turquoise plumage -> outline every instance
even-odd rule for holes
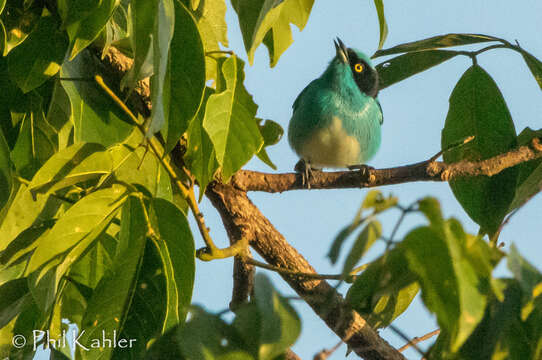
[[[288,137],[290,145],[299,156],[307,169],[327,167],[334,168],[344,168],[360,166],[373,157],[379,148],[381,140],[381,126],[383,119],[381,107],[377,98],[378,92],[378,75],[369,58],[361,52],[347,47],[337,38],[336,47],[336,55],[322,75],[310,83],[299,95],[293,105],[293,114],[289,126]]]

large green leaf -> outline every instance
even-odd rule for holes
[[[29,190],[34,194],[39,193],[49,193],[68,186],[94,178],[97,178],[111,170],[111,160],[107,157],[107,153],[103,152],[104,148],[102,145],[89,143],[78,143],[56,153],[42,166],[34,176],[29,186]],[[97,156],[92,155],[97,154]]]
[[[62,84],[69,97],[71,105],[71,118],[74,124],[75,134],[75,142],[86,142],[97,143],[107,146],[121,141],[125,139],[133,128],[128,115],[121,110],[118,105],[109,98],[96,83],[87,81],[62,81]],[[61,77],[72,78],[88,78],[89,74],[88,71],[97,65],[96,60],[92,58],[90,54],[84,52],[72,61],[64,63],[61,72]]]
[[[170,81],[172,75],[169,67],[170,55],[170,43],[173,36],[175,24],[175,10],[173,0],[159,0],[156,10],[154,25],[152,29],[152,43],[153,75],[151,78],[151,92],[152,112],[148,132],[149,136],[161,130],[164,125],[168,123],[171,89],[172,85]]]
[[[380,32],[379,39],[378,50],[382,49],[384,43],[387,37],[388,33],[388,28],[384,12],[384,5],[382,0],[374,0],[374,2],[377,12],[379,23]]]
[[[120,0],[100,0],[97,7],[88,6],[93,8],[87,14],[78,21],[74,21],[67,26],[66,29],[69,36],[71,49],[70,54],[70,60],[72,60],[85,48],[94,41],[104,27],[111,16],[114,10],[119,4]]]
[[[187,129],[190,122],[198,111],[205,88],[205,58],[202,40],[194,18],[181,2],[175,1],[175,24],[173,37],[171,41],[170,54],[169,75],[171,100],[167,125],[162,129],[166,140],[165,152],[171,151],[182,135]]]
[[[9,199],[13,183],[9,148],[3,133],[0,129],[0,190],[0,209],[2,209]]]
[[[524,50],[521,50],[521,53],[533,76],[537,82],[541,89],[542,89],[542,62],[532,55]]]
[[[434,49],[457,46],[466,45],[484,42],[496,41],[500,41],[500,39],[492,36],[477,34],[469,34],[451,33],[444,35],[440,35],[417,41],[401,44],[388,49],[378,50],[372,57],[377,57],[408,52]]]
[[[450,96],[450,105],[442,135],[442,148],[446,148],[469,136],[474,136],[474,140],[462,146],[445,152],[443,156],[446,163],[452,163],[463,160],[477,161],[489,158],[507,151],[516,146],[516,136],[513,122],[503,97],[494,80],[480,66],[474,65],[463,74]],[[517,168],[512,168],[504,171],[500,174],[490,177],[457,178],[450,181],[450,185],[455,196],[470,217],[480,225],[483,231],[492,234],[497,230],[507,212],[514,195],[517,175]]]
[[[377,65],[376,68],[379,78],[379,89],[381,90],[387,87],[428,69],[454,57],[460,52],[444,50],[425,50],[427,51],[412,52],[398,56]]]
[[[480,281],[472,264],[464,254],[461,243],[449,232],[444,229],[440,231],[431,227],[419,227],[410,232],[405,238],[403,244],[410,271],[417,275],[422,288],[422,297],[427,308],[437,315],[437,320],[441,329],[451,336],[450,349],[455,352],[466,340],[484,316],[487,298],[486,291],[480,287]]]
[[[353,284],[348,291],[347,298],[349,302],[355,310],[362,314],[372,327],[379,328],[387,326],[398,316],[405,311],[419,290],[414,273],[408,270],[408,265],[402,246],[393,249],[374,261],[358,276]]]
[[[205,52],[221,51],[220,43],[226,48],[228,47],[227,32],[227,25],[225,20],[226,10],[226,2],[223,0],[207,0],[203,1],[199,1],[196,5],[194,1],[191,9],[196,19],[203,43]],[[205,65],[206,79],[215,79],[217,75],[217,64],[215,59],[211,56],[205,56]]]
[[[31,273],[50,261],[75,246],[81,241],[86,240],[90,241],[96,238],[110,222],[115,214],[126,198],[126,192],[123,186],[116,185],[110,188],[99,190],[86,196],[66,211],[58,220],[46,237],[41,238],[36,249],[33,254],[26,270],[27,274]]]
[[[17,170],[17,172],[25,178],[30,179],[46,160],[53,155],[56,149],[56,141],[54,129],[49,125],[45,119],[42,107],[42,99],[33,92],[26,97],[23,107],[12,112],[12,119],[20,119],[19,125],[19,135],[11,153],[11,159]]]
[[[248,55],[249,63],[253,64],[255,49],[263,42],[268,49],[270,58],[270,65],[275,66],[282,53],[290,46],[293,41],[290,24],[294,24],[302,31],[307,22],[314,0],[232,0],[232,5],[237,13],[246,50]]]
[[[58,29],[60,24],[55,17],[45,9],[37,26],[22,44],[9,53],[8,58],[9,71],[11,79],[15,82],[24,93],[26,93],[42,84],[48,79],[59,71],[68,47],[68,40],[66,34]]]
[[[16,194],[8,209],[5,217],[0,228],[0,249],[3,250],[22,232],[33,225],[39,226],[45,222],[50,220],[56,213],[62,202],[58,199],[43,195],[38,195],[35,200],[26,185],[21,185]]]
[[[122,209],[121,229],[116,254],[113,261],[114,267],[102,279],[97,286],[88,302],[87,310],[82,321],[82,328],[85,332],[79,342],[84,346],[88,346],[89,352],[81,348],[76,349],[84,359],[99,359],[108,358],[114,349],[113,347],[105,347],[89,348],[93,339],[102,338],[102,334],[106,334],[108,338],[112,337],[114,332],[120,333],[130,307],[142,260],[146,242],[147,224],[141,203],[136,197],[129,197]]]
[[[219,166],[216,159],[214,147],[209,136],[203,126],[206,104],[210,95],[214,93],[213,89],[207,87],[205,91],[204,98],[201,106],[196,117],[191,122],[187,131],[187,150],[184,159],[191,172],[195,177],[199,185],[200,191],[199,199],[201,200],[208,184],[212,181]]]
[[[243,69],[244,63],[237,56],[232,56],[223,62],[222,69],[226,84],[226,89],[219,93],[212,94],[207,101],[203,127],[207,132],[215,148],[216,158],[222,169],[222,179],[226,181],[249,160],[256,153],[260,150],[263,144],[263,140],[255,120],[257,105],[253,102],[252,98],[243,85],[244,75]]]
[[[121,85],[122,88],[127,87],[131,90],[135,87],[137,81],[145,77],[152,70],[146,68],[151,66],[148,62],[149,58],[149,51],[151,47],[153,35],[148,30],[153,29],[156,19],[158,0],[135,0],[130,2],[130,16],[129,29],[131,36],[129,37],[133,58],[133,64],[122,80]]]
[[[172,203],[162,199],[152,199],[151,224],[156,236],[155,243],[161,258],[167,286],[167,305],[163,328],[163,333],[176,325],[184,322],[191,301],[195,272],[195,256],[194,241],[186,218],[180,210]]]
[[[18,279],[7,282],[0,287],[0,328],[1,328],[8,324],[13,318],[17,316],[25,302],[29,292],[26,279]]]

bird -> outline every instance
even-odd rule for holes
[[[294,169],[302,175],[302,183],[310,188],[310,180],[313,170],[320,170],[324,168],[347,168],[367,171],[370,167],[365,164],[376,154],[381,142],[381,126],[383,122],[382,108],[378,99],[379,85],[379,76],[369,57],[361,51],[348,47],[337,37],[334,41],[336,53],[322,75],[308,84],[301,92],[293,103],[293,111],[288,130],[288,142],[300,159]]]

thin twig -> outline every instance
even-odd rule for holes
[[[417,343],[411,341],[407,335],[402,332],[402,330],[391,324],[388,327],[395,333],[409,343],[421,356],[425,358],[426,356],[424,352],[417,346]],[[398,351],[401,352],[401,350]]]
[[[430,332],[420,337],[416,337],[411,340],[403,346],[397,350],[400,352],[402,352],[408,348],[428,339],[440,333],[440,329],[436,329],[436,330]]]

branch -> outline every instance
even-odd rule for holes
[[[424,335],[420,337],[416,337],[403,346],[397,351],[402,352],[411,346],[418,344],[418,343],[426,340],[440,333],[440,329],[437,329]]]
[[[251,246],[271,265],[302,273],[315,273],[314,268],[293,248],[249,199],[244,192],[226,184],[215,183],[207,189],[206,194],[220,214],[231,241],[235,242],[241,239],[248,239]],[[316,279],[311,280],[301,279],[297,275],[280,273],[283,278],[323,320],[331,330],[335,332],[356,354],[366,359],[405,359],[402,355],[377,334],[356,311],[354,311],[336,290],[324,280]]]
[[[451,164],[429,160],[409,165],[391,168],[379,169],[370,169],[363,176],[357,171],[319,172],[313,172],[311,180],[311,189],[363,188],[419,181],[448,181],[458,177],[493,176],[506,169],[528,161],[534,160],[542,157],[542,144],[538,138],[533,138],[529,145],[519,147],[508,152],[482,161],[462,161]],[[259,191],[273,193],[293,190],[306,189],[302,184],[301,176],[295,173],[275,174],[265,173],[246,170],[240,170],[232,177],[231,184],[236,188],[243,191]]]

